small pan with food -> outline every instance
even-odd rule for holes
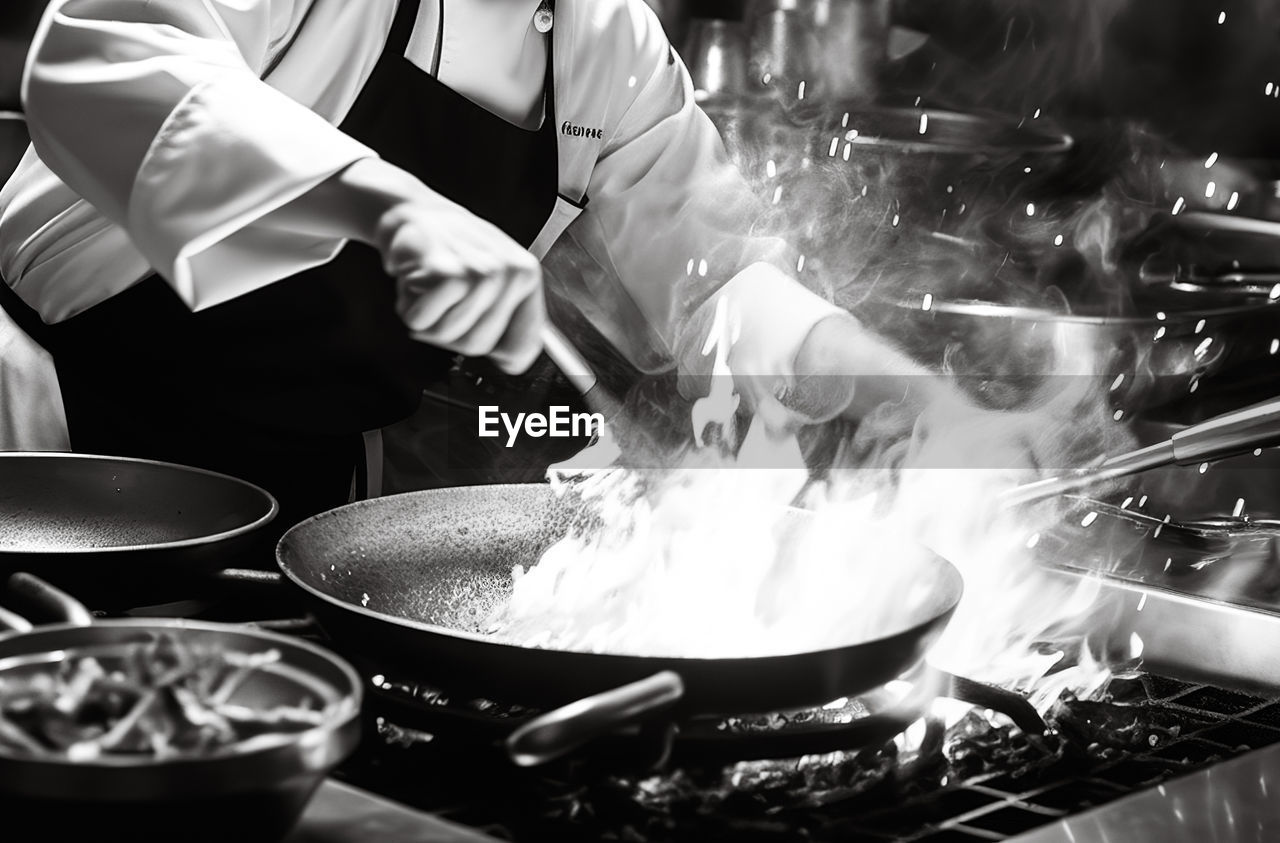
[[[95,620],[74,599],[28,574],[10,577],[6,610],[0,620],[10,631],[0,636],[0,807],[5,839],[32,841],[99,839],[142,841],[275,841],[286,835],[327,773],[354,749],[359,739],[360,680],[348,664],[312,644],[251,628],[175,620]],[[34,609],[61,622],[35,628],[14,611],[20,606],[28,614]]]

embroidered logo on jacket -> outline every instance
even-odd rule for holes
[[[602,139],[603,135],[602,129],[579,126],[566,121],[562,125],[561,130],[562,134],[567,136]]]

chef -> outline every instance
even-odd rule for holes
[[[347,501],[363,461],[362,436],[414,413],[425,381],[441,376],[455,354],[490,358],[507,372],[523,372],[538,356],[545,310],[539,261],[560,240],[588,262],[571,291],[601,332],[642,370],[676,369],[704,386],[714,361],[703,346],[718,309],[733,320],[730,365],[747,400],[761,412],[808,421],[864,411],[891,397],[975,419],[985,417],[777,266],[786,257],[782,243],[750,236],[752,199],[726,157],[713,126],[694,104],[689,76],[642,0],[54,0],[41,21],[22,81],[33,146],[0,195],[0,274],[49,327],[41,340],[55,358],[73,449],[154,458],[211,468],[254,480],[278,496],[285,523]]]

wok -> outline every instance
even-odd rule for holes
[[[193,579],[210,578],[228,565],[269,557],[273,536],[265,529],[279,511],[275,499],[261,488],[229,476],[173,464],[130,458],[63,453],[0,452],[0,578],[25,569],[100,606],[129,605],[187,596],[173,589]]]
[[[481,626],[510,591],[512,566],[534,564],[548,545],[565,534],[575,513],[542,484],[430,490],[359,502],[318,515],[288,530],[276,549],[283,575],[302,589],[321,625],[359,658],[414,671],[447,689],[542,708],[574,704],[512,738],[529,752],[524,756],[511,745],[517,761],[532,763],[557,755],[562,741],[581,740],[580,728],[595,734],[665,707],[675,716],[763,712],[813,706],[883,685],[919,663],[960,601],[961,575],[945,560],[931,555],[919,575],[933,585],[928,600],[904,612],[902,623],[882,637],[824,650],[748,658],[673,658],[530,648],[486,637]]]

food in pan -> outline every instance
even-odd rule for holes
[[[250,654],[185,643],[176,635],[160,635],[149,641],[72,650],[33,659],[19,656],[0,668],[0,752],[85,762],[108,756],[149,756],[158,759],[203,755],[259,736],[295,733],[323,723],[324,713],[305,704],[256,708],[237,694],[259,671],[269,670],[281,657],[275,649]]]
[[[633,475],[624,471],[603,479],[579,502],[565,504],[579,514],[572,528],[543,552],[535,565],[513,565],[511,593],[486,620],[488,634],[521,646],[625,655],[715,658],[770,656],[847,646],[897,632],[925,618],[938,592],[927,573],[934,556],[910,540],[910,533],[878,517],[870,497],[798,516],[784,505],[795,492],[777,472],[741,470],[703,474],[685,473],[658,490],[639,495]]]

